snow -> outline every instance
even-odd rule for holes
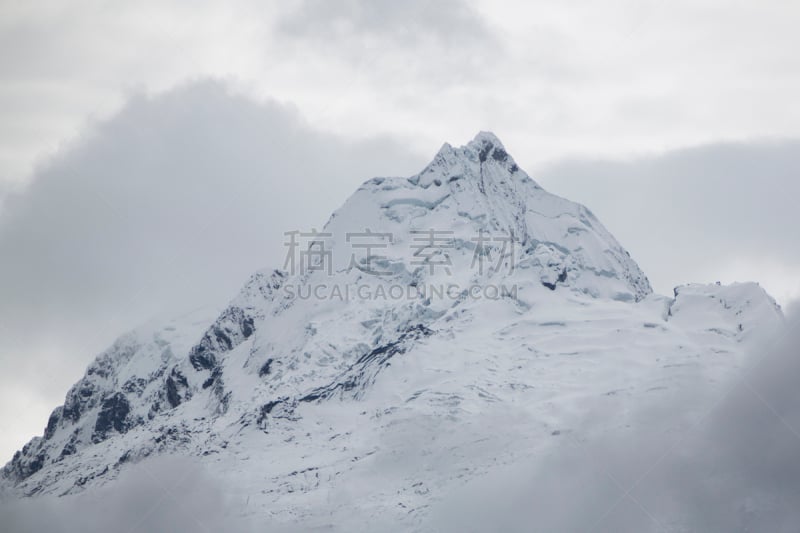
[[[722,381],[744,363],[749,346],[781,325],[783,316],[773,300],[756,284],[681,286],[672,298],[653,294],[647,278],[632,258],[587,208],[546,192],[519,168],[494,135],[483,132],[463,148],[444,145],[429,166],[412,178],[376,178],[365,183],[298,252],[316,240],[331,252],[330,270],[258,271],[218,317],[186,316],[160,326],[153,323],[124,336],[96,360],[67,397],[67,406],[80,405],[75,420],[58,410],[48,438],[36,438],[2,471],[7,490],[16,495],[73,494],[111,483],[120,472],[152,457],[176,453],[196,456],[228,487],[230,512],[308,528],[362,523],[401,524],[403,529],[425,529],[431,505],[452,491],[502,465],[540,459],[566,435],[580,439],[625,426],[630,406],[643,399],[666,398],[700,382],[711,396]],[[116,429],[98,435],[97,420],[105,400],[121,392],[131,406]],[[357,261],[353,232],[383,233],[372,264]],[[432,229],[446,238],[447,246],[425,256],[414,246]],[[480,235],[508,238],[485,243],[490,264],[479,270],[475,264]],[[423,297],[375,297],[409,285],[429,289]],[[471,287],[513,288],[495,298]],[[453,286],[452,294],[432,295],[430,287]],[[301,298],[302,291],[319,289],[324,298]],[[587,424],[585,413],[590,410],[607,414]],[[333,288],[347,292],[348,298],[332,297]],[[379,276],[368,273],[374,266],[387,273]]]

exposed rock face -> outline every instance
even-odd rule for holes
[[[101,442],[106,439],[111,432],[124,433],[129,429],[130,425],[128,418],[130,411],[130,405],[125,395],[120,392],[116,392],[104,400],[98,413],[92,438],[93,443]]]

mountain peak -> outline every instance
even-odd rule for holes
[[[394,244],[388,248],[395,252],[398,264],[414,265],[414,257],[407,257],[409,244],[421,230],[450,235],[457,248],[448,252],[452,256],[463,255],[464,267],[460,270],[467,276],[474,261],[475,244],[481,235],[490,236],[496,242],[509,241],[516,249],[508,264],[512,270],[519,268],[548,288],[567,287],[593,296],[625,300],[640,300],[652,291],[646,277],[627,253],[589,210],[583,206],[547,192],[532,180],[515,162],[494,134],[481,131],[472,141],[458,148],[446,143],[419,174],[408,178],[381,178],[368,181],[336,213],[326,231],[332,234],[336,243],[347,243],[347,234],[369,228],[392,236]],[[346,269],[350,256],[336,263],[337,268]]]
[[[297,422],[305,405],[336,398],[354,400],[369,394],[379,373],[388,368],[389,358],[412,350],[455,321],[489,312],[515,316],[544,302],[593,301],[639,302],[652,292],[648,280],[630,256],[586,207],[544,191],[520,169],[494,134],[484,131],[458,149],[446,144],[422,172],[409,178],[374,178],[361,186],[329,220],[320,234],[305,227],[291,233],[298,240],[285,243],[289,250],[282,271],[258,272],[203,334],[186,327],[195,344],[167,335],[137,335],[113,346],[68,394],[64,405],[54,411],[44,435],[29,442],[3,471],[3,476],[24,492],[81,490],[85,476],[103,477],[110,469],[185,442],[233,423],[271,433],[278,424]],[[193,443],[198,454],[223,452],[228,442],[211,439],[211,445],[201,440]],[[88,474],[85,457],[103,450],[107,462],[96,462]]]
[[[454,147],[448,143],[444,144],[434,157],[430,164],[417,175],[409,179],[412,183],[427,188],[432,184],[436,184],[441,182],[448,183],[464,178],[482,180],[489,179],[507,181],[513,178],[521,180],[530,180],[528,176],[521,170],[512,157],[508,154],[499,138],[491,132],[481,131],[468,144],[458,147]],[[493,167],[494,172],[485,172],[485,168]],[[534,186],[538,185],[531,181]],[[485,188],[481,187],[483,193]]]
[[[503,147],[502,143],[498,137],[494,133],[490,131],[482,130],[477,133],[472,140],[467,144],[481,144],[486,142],[491,143],[497,146]]]
[[[487,131],[480,131],[466,146],[473,150],[487,154],[494,150],[505,152],[504,146],[498,137],[494,133]]]
[[[284,244],[289,250],[282,269],[258,271],[217,318],[191,315],[164,325],[151,325],[124,336],[96,359],[51,415],[42,436],[31,439],[0,472],[0,496],[66,495],[95,489],[142,462],[175,454],[191,455],[216,474],[237,503],[234,512],[304,531],[335,522],[344,528],[344,520],[369,513],[391,517],[394,529],[424,530],[431,503],[472,480],[526,457],[498,450],[528,450],[530,442],[562,442],[551,437],[587,421],[586,408],[604,401],[617,414],[621,401],[638,402],[662,393],[672,395],[695,367],[705,383],[739,366],[743,347],[783,319],[774,302],[756,285],[679,287],[674,298],[651,296],[650,284],[633,259],[586,207],[549,193],[528,178],[492,133],[482,132],[464,147],[445,145],[422,172],[410,178],[373,178],[357,190],[320,231],[298,228]]]
[[[484,153],[483,160],[487,160],[487,156],[492,150],[496,149],[500,152],[505,152],[505,147],[498,137],[494,133],[487,131],[480,131],[465,145],[458,147],[454,147],[449,143],[444,143],[436,155],[454,154],[458,154],[463,157],[472,154],[480,160],[480,154]],[[466,157],[470,160],[475,158]]]

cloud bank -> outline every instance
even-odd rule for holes
[[[141,463],[123,474],[109,486],[78,495],[59,498],[51,496],[0,503],[0,516],[4,531],[16,533],[60,532],[67,533],[102,533],[113,531],[132,533],[164,533],[233,531],[240,533],[259,530],[242,518],[228,515],[225,492],[215,479],[206,474],[201,465],[189,459],[177,457],[161,457]]]
[[[794,532],[800,522],[800,403],[795,378],[800,372],[800,317],[794,308],[783,336],[753,352],[746,369],[724,388],[724,395],[709,397],[702,382],[686,386],[668,402],[649,402],[637,407],[631,418],[618,414],[630,422],[601,438],[561,436],[559,447],[539,464],[515,465],[476,482],[438,507],[434,514],[435,524],[442,531],[472,530],[535,531],[622,531],[626,532],[687,531],[726,532],[743,531]],[[597,423],[597,413],[587,413],[586,428]]]
[[[387,132],[405,137],[419,149],[446,139],[461,143],[481,128],[501,132],[510,151],[532,150],[521,166],[578,153],[614,155],[764,135],[799,136],[800,109],[795,100],[798,2],[774,0],[768,10],[753,2],[675,0],[669,3],[620,0],[612,3],[502,0],[391,0],[293,0],[277,3],[236,0],[187,4],[174,0],[126,3],[113,9],[98,9],[95,0],[0,2],[0,55],[0,181],[25,181],[36,159],[82,128],[87,116],[108,117],[123,107],[132,87],[161,92],[200,75],[239,80],[256,96],[294,102],[313,123],[350,138]]]

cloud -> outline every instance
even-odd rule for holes
[[[399,83],[421,83],[424,87],[434,83],[438,87],[456,85],[466,79],[475,81],[486,75],[492,64],[491,57],[497,57],[501,52],[500,42],[484,17],[468,2],[461,0],[394,2],[390,0],[349,0],[332,2],[323,0],[300,0],[275,21],[276,42],[310,48],[323,56],[340,59],[368,75],[372,81],[384,86],[389,73]]]
[[[161,457],[144,462],[125,472],[109,486],[99,488],[87,493],[59,498],[48,496],[0,503],[0,516],[5,531],[20,533],[50,531],[62,533],[124,531],[131,533],[148,532],[205,532],[228,531],[236,532],[257,531],[255,527],[239,517],[229,515],[225,493],[219,482],[208,475],[200,464],[181,457]]]
[[[713,1],[635,2],[631,0],[609,3],[500,0],[425,1],[304,0],[267,4],[250,0],[235,0],[223,3],[137,2],[99,10],[93,0],[74,0],[68,3],[44,0],[34,3],[7,2],[0,4],[0,45],[15,52],[0,55],[0,181],[24,181],[36,159],[79,129],[88,115],[108,117],[123,105],[131,86],[160,92],[199,75],[244,80],[253,94],[294,102],[318,126],[351,137],[387,132],[404,135],[420,150],[447,140],[460,143],[481,129],[496,130],[511,149],[537,162],[578,152],[612,155],[759,135],[798,136],[798,112],[794,96],[797,2],[773,2],[767,11],[754,4]]]
[[[92,358],[119,334],[154,315],[204,305],[223,305],[256,268],[283,266],[285,230],[320,228],[328,217],[365,179],[388,172],[410,175],[421,167],[425,161],[386,137],[351,142],[313,129],[293,108],[270,101],[257,102],[238,95],[217,81],[198,81],[157,96],[135,95],[116,116],[95,126],[40,168],[28,189],[7,198],[0,213],[0,331],[0,416],[6,429],[0,450],[6,456],[41,428],[49,409],[56,405]]]
[[[745,369],[722,388],[721,394],[708,395],[708,385],[701,380],[686,385],[667,402],[644,402],[630,415],[589,412],[581,429],[582,434],[599,421],[617,427],[600,439],[589,436],[571,439],[562,435],[561,445],[537,464],[515,465],[486,477],[440,506],[433,515],[443,531],[457,531],[462,525],[473,530],[495,529],[507,531],[725,531],[794,531],[800,521],[800,511],[796,504],[800,495],[800,400],[796,392],[796,377],[800,371],[800,360],[797,356],[800,343],[800,314],[788,319],[785,335],[753,352]]]
[[[347,33],[365,34],[395,40],[405,40],[409,44],[429,36],[449,46],[457,45],[463,38],[470,37],[478,40],[490,38],[490,34],[483,20],[470,4],[462,0],[447,0],[440,2],[430,2],[426,0],[415,0],[401,4],[387,0],[372,1],[360,0],[348,0],[341,2],[327,2],[323,0],[302,0],[280,21],[280,29],[294,37],[300,35],[323,40],[343,37]]]
[[[545,166],[534,174],[543,186],[556,193],[586,204],[633,255],[659,291],[669,293],[674,285],[694,281],[758,281],[784,303],[800,296],[800,286],[796,274],[800,269],[800,234],[796,230],[795,198],[800,197],[800,140],[714,144],[628,160],[568,160]]]

